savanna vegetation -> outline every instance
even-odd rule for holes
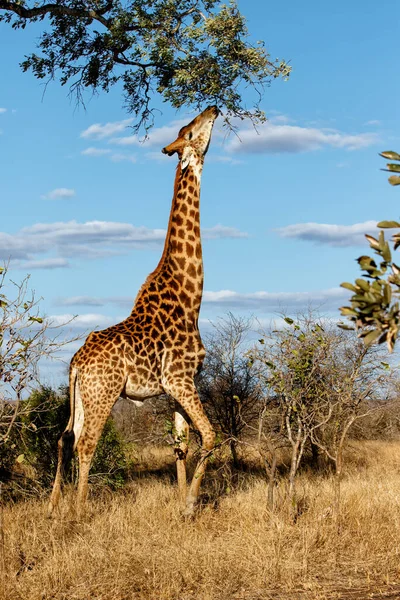
[[[55,390],[35,384],[28,394],[20,399],[18,412],[9,400],[3,402],[3,413],[13,413],[13,424],[0,449],[1,487],[0,561],[2,573],[0,592],[6,599],[148,599],[313,598],[364,598],[373,593],[400,594],[399,565],[400,418],[399,381],[379,347],[368,347],[351,332],[343,331],[310,313],[294,320],[286,317],[283,326],[252,336],[250,321],[230,315],[220,320],[206,340],[208,355],[197,383],[204,406],[218,434],[218,444],[213,456],[195,521],[182,520],[176,491],[171,416],[174,405],[168,397],[148,401],[142,408],[119,400],[99,444],[90,477],[91,491],[88,509],[83,521],[77,522],[73,509],[76,464],[72,466],[59,514],[53,521],[45,518],[48,495],[55,468],[57,440],[68,418],[68,389]],[[197,432],[191,434],[189,469],[195,464],[198,445]]]

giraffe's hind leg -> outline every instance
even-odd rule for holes
[[[77,517],[80,518],[84,512],[88,491],[88,481],[89,473],[95,451],[105,425],[106,421],[110,414],[113,406],[117,400],[122,390],[122,385],[117,386],[113,385],[108,382],[103,382],[98,380],[95,385],[90,386],[86,385],[81,385],[81,390],[85,413],[83,429],[76,447],[79,461],[79,474],[76,509]]]
[[[47,512],[47,516],[49,517],[53,516],[55,510],[58,506],[61,494],[62,476],[62,457],[63,453],[62,442],[62,436],[58,442],[58,460],[56,474],[50,499],[48,506]]]

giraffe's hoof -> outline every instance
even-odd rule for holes
[[[196,510],[196,503],[194,502],[187,502],[185,507],[182,512],[182,515],[185,520],[193,520],[197,511]]]

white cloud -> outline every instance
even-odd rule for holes
[[[32,260],[20,263],[17,268],[24,269],[49,269],[66,268],[70,266],[67,260],[63,258],[48,258],[50,259],[36,260]]]
[[[216,155],[212,155],[207,158],[208,162],[212,162],[223,163],[233,165],[243,164],[243,162],[244,161],[235,159],[230,156]]]
[[[136,248],[159,247],[165,239],[165,229],[149,229],[145,227],[135,227],[131,224],[97,221],[91,221],[84,223],[70,221],[45,224],[39,223],[22,229],[13,235],[0,231],[0,258],[33,260],[39,254],[47,254],[53,251],[62,258],[78,256],[88,258],[96,258],[112,255],[130,248]]]
[[[96,328],[103,328],[108,327],[116,323],[118,321],[113,317],[111,317],[100,314],[92,313],[77,315],[70,314],[52,315],[48,317],[48,319],[52,326],[56,327],[63,326],[70,329],[88,330],[92,330]]]
[[[248,293],[242,293],[230,290],[208,291],[203,292],[203,306],[209,309],[214,307],[225,311],[230,310],[239,310],[272,312],[282,310],[300,310],[312,306],[316,307],[321,306],[325,309],[336,308],[349,297],[349,292],[342,288],[338,287],[322,290],[303,292],[274,292],[260,291]],[[56,306],[96,306],[115,305],[127,310],[133,306],[134,297],[97,297],[80,296],[57,299]]]
[[[376,221],[366,221],[366,222],[349,225],[321,224],[317,223],[304,223],[289,225],[276,230],[281,237],[288,238],[299,239],[313,242],[317,244],[324,244],[332,246],[339,246],[343,247],[365,245],[365,234],[377,236]]]
[[[237,229],[233,227],[228,227],[219,224],[211,228],[206,228],[202,229],[202,235],[204,239],[210,239],[233,238],[247,238],[248,234]]]
[[[318,150],[324,147],[329,147],[354,150],[370,146],[378,141],[378,136],[374,133],[348,134],[336,130],[311,128],[289,125],[278,125],[268,122],[255,130],[250,128],[239,132],[239,136],[232,139],[226,146],[229,151],[237,153],[295,153]]]
[[[132,135],[130,136],[126,136],[118,138],[113,138],[109,140],[109,143],[121,146],[129,146],[134,145],[138,146],[142,144],[141,143],[139,139],[136,135]]]
[[[112,153],[110,149],[97,148],[93,147],[88,147],[81,152],[82,155],[91,156],[101,156]]]
[[[7,112],[7,109],[5,108],[0,108],[0,114],[5,114],[3,113]]]
[[[236,153],[292,153],[318,150],[324,147],[342,148],[348,150],[355,150],[370,146],[378,141],[377,134],[372,132],[349,134],[335,129],[290,125],[293,119],[286,115],[279,113],[272,115],[268,122],[258,127],[258,131],[252,128],[245,129],[239,132],[239,137],[235,136],[228,140],[225,147],[228,151]],[[118,137],[114,135],[123,131],[133,121],[131,119],[103,124],[94,124],[81,133],[81,137],[96,139],[110,138],[108,143],[123,147],[161,148],[175,140],[181,127],[187,125],[194,115],[189,115],[184,118],[175,120],[164,126],[151,129],[146,139],[133,135]],[[226,138],[226,129],[221,121],[216,124],[214,135],[216,139]],[[149,152],[146,157],[153,159],[162,160],[161,156]],[[214,158],[212,159],[228,162],[229,157]],[[369,121],[369,125],[376,125],[378,121]],[[240,126],[240,121],[234,124]]]
[[[93,259],[119,254],[134,249],[151,249],[160,248],[165,240],[166,229],[152,229],[142,226],[136,227],[128,223],[97,221],[91,221],[84,223],[69,221],[70,222],[40,223],[22,229],[13,235],[0,231],[0,259],[24,260],[37,262],[36,256],[42,254],[56,253],[59,259],[74,257]],[[204,230],[204,237],[208,239],[246,237],[246,234],[235,228],[219,225]],[[45,261],[50,265],[48,261],[54,257],[46,256]],[[63,266],[60,261],[57,266]]]
[[[76,296],[72,297],[58,298],[54,301],[54,305],[59,306],[103,306],[106,302],[103,300],[98,298],[86,296]]]
[[[286,124],[293,121],[293,119],[292,119],[286,115],[282,114],[277,114],[267,118],[269,123],[278,124]]]
[[[81,132],[80,137],[84,138],[93,139],[103,139],[122,132],[133,122],[134,118],[129,118],[121,121],[111,122],[105,123],[107,124],[96,123],[90,126],[85,130]]]
[[[110,143],[122,146],[130,146],[132,145],[150,147],[163,147],[173,142],[177,137],[179,130],[190,122],[193,117],[193,115],[186,118],[172,121],[170,124],[159,128],[153,128],[149,133],[147,139],[143,140],[136,135],[120,137],[121,138],[113,138],[108,141]]]
[[[315,305],[338,306],[339,303],[348,297],[349,292],[341,288],[333,288],[329,289],[312,292],[271,292],[261,291],[250,293],[239,293],[231,290],[209,291],[205,291],[203,297],[203,304],[215,306],[227,309],[243,309],[258,310],[262,309],[266,311],[277,310],[281,308],[293,308],[297,309],[304,308],[312,304]]]
[[[135,155],[127,155],[120,153],[115,153],[110,156],[110,157],[113,162],[117,162],[128,161],[132,163],[136,163],[137,159]]]
[[[381,121],[379,120],[370,120],[363,124],[366,126],[377,126],[381,125]]]
[[[42,195],[41,198],[46,199],[53,200],[70,198],[75,196],[75,191],[74,189],[66,188],[57,188],[44,195]]]
[[[172,158],[167,155],[162,153],[161,150],[157,150],[159,151],[154,151],[148,152],[144,155],[151,160],[155,160],[161,162],[165,162],[170,161],[171,164],[171,159]],[[176,162],[176,157],[175,159],[175,164]]]
[[[114,153],[109,149],[92,147],[88,147],[81,152],[82,155],[94,157],[98,157],[107,156],[111,161],[116,162],[120,162],[127,161],[132,163],[136,163],[137,159],[135,155],[130,154],[118,153]]]

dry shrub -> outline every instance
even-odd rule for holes
[[[305,472],[298,476],[299,513],[295,523],[290,522],[285,504],[285,481],[278,484],[278,505],[274,514],[267,511],[265,482],[261,475],[245,474],[222,496],[218,505],[206,504],[193,522],[182,520],[178,509],[176,489],[167,478],[146,477],[132,483],[125,492],[91,500],[86,517],[78,524],[68,510],[71,494],[64,500],[59,518],[52,522],[44,518],[45,504],[39,500],[3,507],[5,572],[1,578],[2,598],[9,600],[213,600],[285,598],[289,599],[366,598],[375,590],[399,584],[400,542],[400,443],[356,442],[348,450],[348,468],[343,479],[341,524],[339,532],[332,514],[332,479]],[[209,487],[213,485],[213,476],[223,477],[218,469],[210,473]]]

